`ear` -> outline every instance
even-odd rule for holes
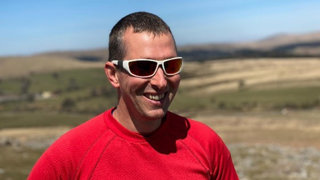
[[[108,61],[109,62],[106,62],[104,70],[105,70],[105,73],[109,81],[113,87],[118,88],[119,86],[119,82],[117,70],[115,65],[112,63]]]

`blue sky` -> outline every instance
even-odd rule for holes
[[[320,0],[202,0],[198,1],[192,0],[164,0],[160,1],[144,0],[41,0],[0,0],[0,56],[13,55],[26,55],[40,52],[101,48],[107,48],[108,35],[113,25],[122,17],[132,12],[139,11],[147,11],[158,15],[168,23],[172,30],[178,45],[206,43],[233,42],[257,40],[280,33],[304,33],[320,31]]]

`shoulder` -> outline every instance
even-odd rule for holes
[[[81,137],[87,139],[94,139],[98,137],[102,132],[106,130],[105,115],[107,112],[107,111],[103,113],[96,116],[82,124],[72,129],[66,133],[62,136],[61,136],[59,140],[61,141],[70,140],[68,139],[72,140],[75,138],[79,140],[81,140],[77,138]]]
[[[171,120],[177,120],[178,122],[185,121],[188,125],[188,132],[186,137],[181,141],[192,153],[197,159],[210,169],[210,175],[218,179],[238,179],[232,160],[230,152],[225,144],[218,134],[215,131],[205,124],[194,120],[189,118],[185,118],[172,113],[170,114]]]
[[[176,113],[169,112],[168,115],[168,119],[174,119],[175,123],[184,121],[183,122],[188,126],[188,135],[193,137],[195,140],[200,141],[208,142],[209,141],[222,141],[218,134],[210,127],[207,125],[201,122],[175,114]]]
[[[32,172],[30,177],[36,177],[41,176],[51,178],[51,179],[57,176],[65,177],[67,180],[73,177],[80,164],[84,157],[87,153],[94,145],[98,141],[102,138],[107,131],[107,127],[105,121],[105,113],[109,113],[107,111],[103,113],[72,129],[63,135],[54,142],[44,153],[39,159],[33,168]]]
[[[44,156],[53,156],[57,158],[58,155],[58,157],[63,159],[67,157],[69,158],[72,157],[78,157],[85,153],[88,148],[105,132],[106,128],[106,126],[104,122],[104,113],[102,113],[82,124],[70,130],[64,134],[59,138],[48,148],[44,154]]]
[[[211,128],[205,124],[191,119],[189,119],[190,123],[190,129],[189,134],[191,138],[199,143],[210,155],[217,156],[227,156],[225,157],[229,159],[230,153],[227,147],[221,137]]]
[[[54,147],[57,143],[59,145],[63,144],[66,145],[70,144],[71,145],[79,144],[80,141],[83,146],[83,143],[90,144],[90,141],[93,141],[100,136],[102,132],[106,130],[106,125],[104,122],[104,113],[102,113],[80,125],[72,129],[61,136],[53,145]]]
[[[217,155],[217,154],[226,156],[226,157],[230,156],[230,153],[227,147],[220,136],[210,127],[207,125],[201,122],[188,118],[183,117],[173,113],[169,113],[169,117],[173,118],[176,120],[181,121],[185,121],[188,125],[188,130],[187,137],[185,141],[196,146],[197,145],[203,149],[210,157]]]

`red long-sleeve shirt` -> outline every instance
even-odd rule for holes
[[[133,179],[145,180],[156,179],[166,180],[171,179],[224,179],[229,180],[238,179],[229,151],[221,139],[215,132],[205,125],[199,122],[184,118],[169,112],[160,128],[153,133],[148,137],[129,131],[116,121],[111,114],[112,108],[81,125],[69,131],[61,137],[45,151],[33,168],[28,178],[29,180],[42,179],[50,180],[51,179]]]

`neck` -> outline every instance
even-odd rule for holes
[[[120,101],[116,109],[114,110],[113,115],[116,120],[123,126],[130,131],[140,133],[138,134],[146,135],[151,133],[158,129],[161,125],[162,121],[162,119],[149,119],[145,117],[144,117],[138,112],[129,112],[128,109],[125,104]]]

